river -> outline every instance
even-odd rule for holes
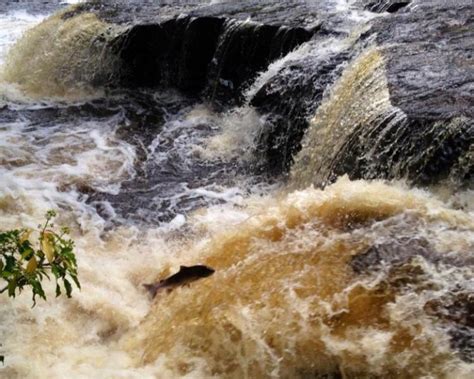
[[[320,167],[335,152],[368,98],[377,99],[372,107],[390,107],[385,84],[368,82],[364,76],[381,68],[378,53],[357,46],[356,59],[341,63],[342,73],[329,78],[326,90],[288,175],[269,175],[259,167],[256,143],[266,121],[248,100],[231,107],[216,107],[212,102],[171,89],[111,89],[81,85],[106,73],[111,63],[100,57],[81,54],[81,41],[104,31],[104,26],[89,15],[72,24],[50,16],[52,9],[33,9],[19,4],[0,13],[0,64],[5,68],[0,78],[0,228],[35,227],[50,208],[59,211],[58,224],[70,226],[76,249],[82,291],[74,291],[72,299],[54,297],[53,284],[45,284],[50,298],[32,308],[28,292],[14,299],[0,298],[0,351],[6,358],[0,377],[9,378],[352,378],[472,378],[474,374],[474,327],[472,321],[474,282],[474,192],[468,188],[452,190],[447,186],[417,186],[404,179],[350,179],[346,174],[329,181],[330,174]],[[320,63],[354,46],[354,36],[364,32],[363,23],[386,15],[357,10],[350,1],[327,1],[327,12],[346,18],[341,27],[351,31],[344,36],[303,44],[259,73],[244,94],[250,99],[285,63],[306,53],[317,43]],[[181,265],[206,264],[215,270],[214,275],[150,299],[143,286],[178,271]],[[51,47],[51,38],[61,38],[61,55]],[[347,89],[359,80],[366,85],[360,92]],[[346,113],[348,97],[357,97],[356,106]],[[374,110],[364,107],[364,117]],[[120,33],[120,27],[105,32]]]

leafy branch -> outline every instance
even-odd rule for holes
[[[49,281],[53,275],[56,283],[56,296],[60,296],[63,291],[70,298],[73,289],[72,282],[80,289],[80,285],[77,275],[77,264],[74,252],[74,242],[67,237],[69,231],[66,227],[56,231],[51,221],[57,214],[53,211],[47,211],[45,224],[38,226],[38,230],[20,229],[0,232],[0,282],[5,282],[4,286],[0,288],[0,294],[6,292],[8,296],[13,298],[29,286],[32,291],[33,306],[36,306],[36,296],[46,300],[46,296],[41,283],[46,277]],[[36,241],[32,243],[29,238],[33,235],[37,235]]]

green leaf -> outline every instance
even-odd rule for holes
[[[32,280],[30,283],[30,284],[32,287],[33,297],[32,295],[33,304],[33,308],[36,304],[36,297],[37,295],[44,300],[46,300],[46,296],[44,292],[40,282],[36,280]]]
[[[66,228],[60,228],[61,235],[55,230],[55,226],[51,221],[57,214],[53,211],[47,211],[46,220],[43,225],[39,225],[34,235],[39,235],[39,240],[34,243],[38,245],[38,250],[33,249],[33,243],[29,239],[34,231],[30,229],[18,229],[6,231],[0,231],[0,281],[6,282],[0,293],[6,292],[10,297],[14,297],[25,289],[30,289],[32,293],[33,306],[35,306],[37,297],[47,300],[41,283],[45,278],[50,279],[49,273],[56,278],[56,296],[60,296],[63,292],[57,279],[63,279],[65,294],[70,298],[72,291],[72,282],[80,289],[80,285],[77,275],[77,264],[74,249],[74,241],[63,237],[70,231]],[[68,275],[72,281],[67,280]]]
[[[59,279],[61,276],[60,269],[57,265],[53,265],[51,268],[51,271],[56,278]]]
[[[12,256],[6,256],[5,258],[6,262],[5,271],[9,272],[13,272],[16,265],[17,260]]]
[[[16,279],[15,279],[8,282],[8,295],[11,297],[15,297],[15,292],[17,283]]]
[[[81,286],[79,281],[76,275],[72,274],[70,274],[70,276],[78,288],[81,289]]]
[[[69,298],[71,297],[72,289],[71,283],[66,279],[64,279],[64,283],[66,291],[67,297]]]
[[[31,247],[29,243],[30,242],[25,242],[20,246],[19,251],[23,260],[28,260],[34,255],[34,251]]]

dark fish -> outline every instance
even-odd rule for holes
[[[153,284],[144,284],[143,286],[151,293],[152,297],[155,297],[157,292],[162,289],[166,289],[171,290],[179,286],[187,284],[198,279],[207,277],[213,274],[215,270],[207,266],[203,265],[195,265],[193,266],[180,266],[180,270],[176,273],[163,280],[161,280],[157,283]]]

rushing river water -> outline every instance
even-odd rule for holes
[[[58,209],[58,223],[70,226],[76,245],[82,291],[75,291],[72,299],[51,298],[32,309],[30,297],[25,293],[15,299],[0,298],[0,351],[6,358],[0,377],[9,378],[313,378],[472,378],[474,374],[473,293],[474,242],[473,191],[467,190],[454,192],[448,187],[414,188],[402,181],[350,181],[345,175],[323,189],[312,188],[308,168],[312,169],[339,147],[336,142],[349,126],[347,117],[357,117],[357,110],[348,111],[345,120],[334,119],[343,109],[329,95],[314,118],[290,176],[274,179],[255,169],[255,143],[266,120],[249,105],[222,110],[201,100],[170,90],[90,90],[66,81],[55,83],[59,72],[74,72],[63,66],[68,59],[87,66],[87,76],[101,64],[81,55],[36,57],[39,42],[51,34],[59,21],[51,18],[7,53],[24,32],[49,16],[16,8],[0,14],[0,63],[5,68],[0,81],[0,229],[37,226],[48,209]],[[150,300],[142,285],[176,272],[180,265],[206,264],[216,270],[214,275]],[[369,51],[356,60],[337,84],[332,94],[344,105],[344,88],[352,73],[380,69],[377,53]],[[348,16],[343,26],[360,34],[357,25],[377,15],[365,11],[355,12],[346,1],[327,2],[333,12]],[[74,50],[75,37],[96,33],[104,27],[88,15],[61,41]],[[309,48],[303,45],[262,72],[246,93],[250,96],[287,61]],[[320,60],[351,47],[353,34],[346,38],[320,41]],[[385,91],[376,86],[362,92],[378,99],[374,106],[388,107]],[[12,70],[11,62],[18,62],[19,53],[29,64]],[[338,125],[312,131],[313,124]]]

